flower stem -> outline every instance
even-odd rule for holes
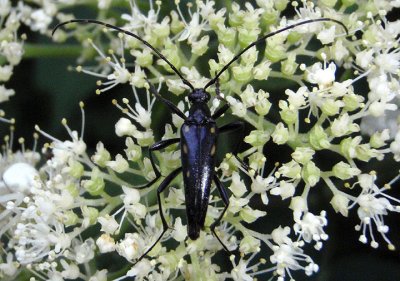
[[[24,54],[24,58],[45,58],[43,57],[51,58],[60,57],[58,58],[67,57],[76,58],[81,54],[82,50],[82,46],[75,44],[63,44],[61,47],[55,43],[56,44],[32,44],[26,43],[28,44],[24,44],[25,53]]]

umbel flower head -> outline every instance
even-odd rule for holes
[[[82,121],[80,132],[64,118],[61,123],[68,133],[68,139],[62,140],[36,126],[36,131],[48,140],[40,152],[26,152],[21,139],[21,151],[12,150],[12,137],[8,137],[1,156],[0,217],[2,248],[0,255],[0,277],[17,280],[30,276],[31,280],[153,280],[295,280],[300,276],[316,275],[320,268],[313,258],[317,251],[327,251],[325,245],[333,235],[326,230],[336,212],[345,218],[356,214],[360,242],[375,248],[385,245],[391,250],[395,250],[388,216],[398,212],[400,200],[391,194],[399,178],[400,138],[398,119],[399,77],[399,22],[387,20],[387,14],[399,6],[396,1],[374,1],[364,5],[351,1],[256,1],[252,2],[228,1],[229,7],[223,7],[220,1],[199,0],[186,3],[149,0],[146,4],[130,0],[125,11],[114,1],[98,1],[96,19],[115,24],[136,36],[93,24],[66,25],[54,34],[53,40],[62,44],[68,39],[76,41],[83,46],[75,69],[80,74],[98,77],[96,94],[109,95],[113,106],[123,114],[115,124],[115,133],[126,145],[113,152],[100,140],[93,148],[85,140],[85,118],[84,103],[80,102]],[[180,175],[181,159],[188,147],[178,142],[185,130],[184,119],[193,113],[193,95],[189,101],[189,92],[206,87],[211,98],[207,105],[212,116],[222,116],[221,108],[229,108],[210,132],[217,133],[220,140],[209,152],[217,158],[215,169],[216,186],[212,183],[204,225],[193,240],[187,237],[189,221],[185,215],[188,186]],[[70,7],[87,4],[74,1],[44,1],[34,6],[24,2],[15,3],[0,0],[1,33],[0,52],[7,62],[0,67],[0,81],[6,82],[22,58],[24,45],[17,35],[21,22],[42,35],[51,36],[50,25],[75,19]],[[241,136],[224,138],[222,126],[233,118],[247,124]],[[336,21],[312,22],[278,33],[249,48],[231,63],[236,54],[263,36],[299,22],[329,18]],[[131,89],[132,95],[119,99],[110,96],[117,87]],[[171,117],[159,119],[158,103],[169,106]],[[390,160],[394,168],[381,176],[380,166]],[[15,93],[0,85],[4,102]],[[164,126],[161,138],[158,129],[159,125]],[[119,261],[103,263],[102,258]]]

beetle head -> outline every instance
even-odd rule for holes
[[[196,89],[190,93],[188,97],[190,102],[193,103],[205,103],[209,101],[211,97],[210,94],[203,89]]]

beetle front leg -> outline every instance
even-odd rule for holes
[[[160,150],[180,141],[180,138],[171,138],[173,139],[162,140],[154,144],[149,147],[149,156],[152,167],[156,175],[155,178],[146,184],[142,186],[136,187],[135,188],[139,189],[143,189],[148,187],[154,184],[161,176],[161,174],[156,165],[154,161],[153,154],[152,152],[155,151]]]
[[[211,224],[210,229],[213,234],[218,240],[226,251],[231,254],[233,254],[232,253],[222,241],[219,237],[215,231],[215,227],[219,224],[223,217],[225,213],[228,208],[229,204],[229,199],[225,189],[219,179],[215,174],[214,176],[214,181],[220,194],[225,206],[219,217]]]
[[[168,229],[169,228],[166,220],[164,215],[161,200],[161,194],[168,186],[175,177],[182,171],[182,167],[180,167],[170,173],[163,181],[160,185],[157,190],[157,197],[159,208],[160,215],[163,226],[163,230],[159,237],[157,239],[150,248],[146,250],[144,254],[135,262],[135,264],[145,257],[154,247],[161,239],[165,233]]]

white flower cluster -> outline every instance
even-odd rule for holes
[[[325,230],[329,220],[327,211],[330,207],[345,217],[355,208],[360,221],[354,228],[361,233],[359,240],[375,248],[384,242],[391,251],[395,248],[389,237],[389,228],[384,219],[390,212],[400,212],[400,200],[389,195],[391,186],[399,179],[397,166],[389,184],[380,183],[378,174],[361,164],[391,158],[400,162],[400,135],[397,106],[400,93],[399,74],[400,59],[399,45],[400,21],[389,22],[385,16],[397,5],[397,1],[373,1],[366,7],[351,0],[341,1],[296,2],[256,0],[254,4],[231,1],[231,9],[219,8],[219,3],[209,0],[188,2],[186,12],[179,0],[171,4],[174,8],[165,15],[163,1],[150,1],[146,12],[133,0],[129,0],[130,12],[120,15],[122,27],[147,41],[172,63],[194,87],[203,88],[239,51],[266,34],[300,21],[325,17],[342,22],[348,29],[348,33],[339,25],[332,22],[316,22],[283,32],[248,50],[219,77],[221,94],[210,103],[211,112],[215,112],[223,100],[229,104],[232,113],[253,127],[244,140],[248,147],[236,156],[228,153],[215,169],[223,185],[229,188],[229,207],[216,231],[223,244],[234,254],[230,256],[231,269],[226,271],[214,263],[213,256],[225,250],[210,230],[223,209],[222,200],[213,186],[204,229],[197,240],[187,239],[187,226],[180,216],[185,208],[184,186],[179,177],[161,198],[166,221],[170,228],[165,234],[156,199],[158,169],[163,178],[181,166],[179,146],[171,146],[146,157],[148,148],[156,142],[152,129],[156,97],[150,92],[150,84],[164,97],[167,91],[182,98],[177,107],[186,114],[190,106],[184,96],[190,89],[170,66],[141,42],[125,34],[113,32],[99,25],[76,25],[67,32],[58,29],[53,38],[60,43],[73,37],[96,54],[94,60],[83,51],[75,70],[99,78],[97,94],[106,92],[121,84],[130,84],[134,97],[112,102],[124,115],[115,125],[115,134],[125,140],[125,149],[113,156],[100,141],[91,156],[84,140],[84,104],[80,103],[83,119],[81,132],[72,131],[65,120],[61,121],[71,140],[61,141],[44,132],[37,125],[36,130],[50,140],[40,153],[23,149],[19,153],[11,150],[12,137],[8,137],[0,161],[0,235],[4,250],[0,254],[0,277],[15,278],[29,273],[33,280],[107,280],[107,274],[118,280],[133,276],[137,281],[174,280],[179,276],[183,280],[252,280],[256,279],[294,280],[293,272],[301,271],[310,276],[320,269],[307,252],[310,244],[319,252],[329,237]],[[0,0],[1,33],[0,54],[8,61],[0,67],[0,82],[6,82],[21,59],[24,47],[17,33],[21,23],[40,33],[49,35],[51,20],[65,21],[74,17],[61,11],[76,4],[74,0],[42,1],[33,8],[21,1],[15,7],[11,1]],[[292,217],[291,225],[277,225],[267,234],[258,226],[268,219],[271,201],[284,200]],[[93,270],[95,256],[115,254],[128,261],[116,272],[108,272],[109,268]],[[291,82],[293,86],[276,99],[267,91],[270,77]],[[178,139],[183,120],[173,113],[171,123],[166,122],[163,140]],[[272,166],[265,151],[266,145],[289,148],[290,153]],[[323,191],[331,195],[325,208],[317,211],[310,207],[310,195]],[[113,1],[98,1],[99,19],[111,23],[105,12],[113,7]],[[0,102],[15,93],[0,85]],[[322,165],[320,159],[324,152],[332,154],[331,166]],[[292,9],[297,16],[289,19],[282,15]],[[359,90],[358,83],[364,83],[368,91]],[[146,181],[155,183],[143,188]],[[151,252],[143,255],[154,244]]]

